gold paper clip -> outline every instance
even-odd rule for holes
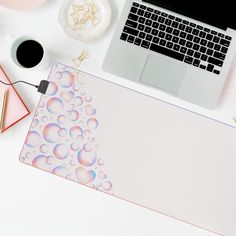
[[[1,112],[0,123],[0,132],[1,134],[4,128],[4,124],[6,111],[7,103],[8,93],[8,89],[6,89],[4,93],[4,95],[3,99]]]

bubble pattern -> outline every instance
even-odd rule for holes
[[[36,113],[27,136],[22,153],[21,152],[20,160],[25,163],[59,176],[75,181],[101,191],[112,193],[113,185],[109,178],[108,174],[106,173],[104,160],[98,154],[98,149],[96,132],[99,127],[99,121],[97,117],[98,111],[95,106],[96,98],[90,95],[86,86],[86,76],[91,76],[60,64],[55,64],[49,76],[49,86],[46,94],[42,96]]]

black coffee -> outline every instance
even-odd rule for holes
[[[22,66],[27,68],[31,68],[39,64],[43,57],[44,53],[43,47],[37,42],[33,40],[26,40],[19,45],[16,52],[16,57],[18,61]]]

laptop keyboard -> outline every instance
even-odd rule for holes
[[[146,6],[138,3],[134,2],[132,6],[122,33],[120,39],[144,48],[157,52],[200,68],[216,74],[220,74],[220,70],[222,66],[232,37],[226,35],[174,16]]]

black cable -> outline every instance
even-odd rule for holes
[[[3,81],[0,80],[0,84],[1,83],[5,85],[9,85],[7,86],[13,85],[19,83],[24,83],[31,86],[38,88],[38,85],[35,85],[25,81],[18,81],[11,83],[7,83]]]

